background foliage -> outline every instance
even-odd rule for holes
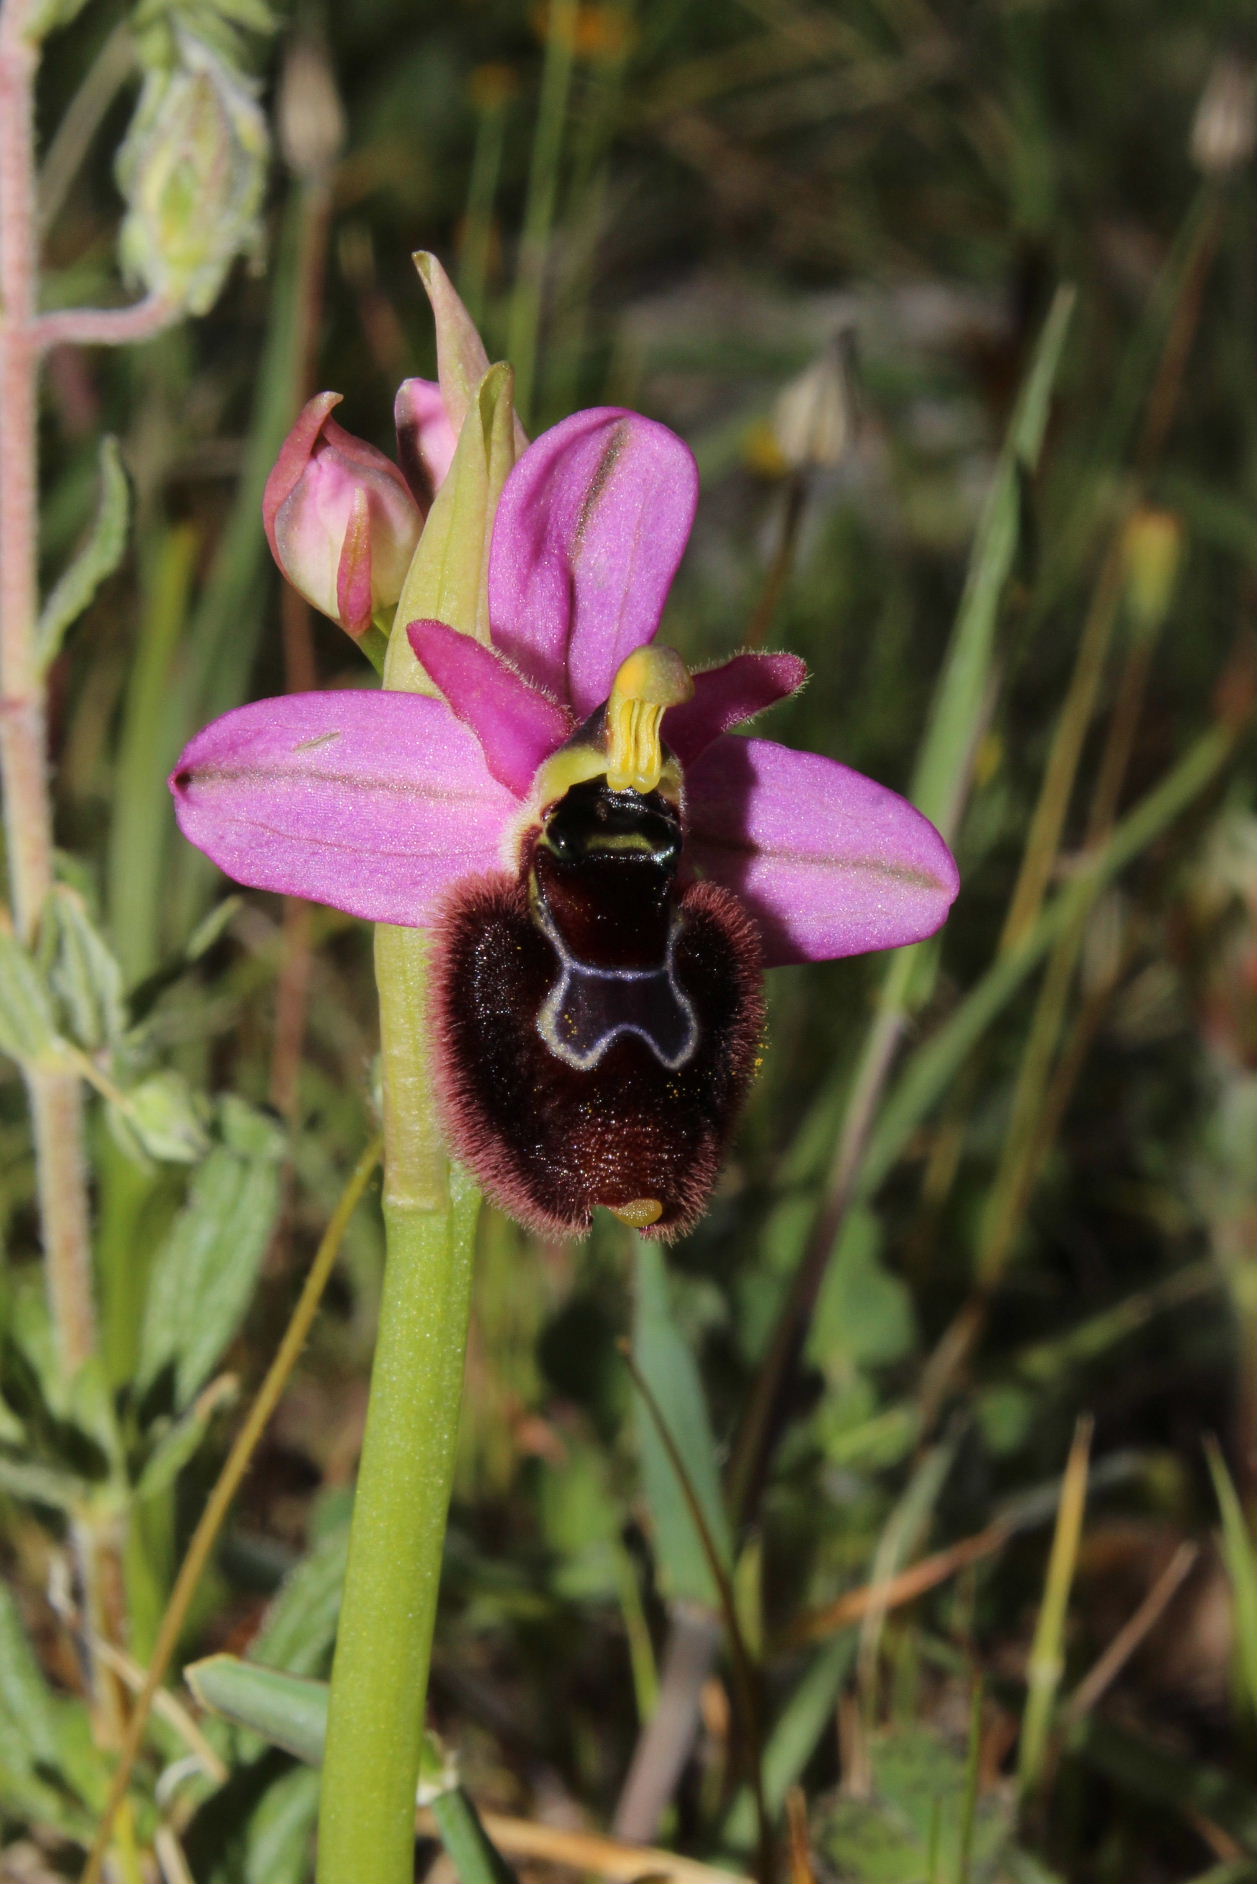
[[[759,637],[804,653],[815,678],[770,728],[909,790],[953,831],[966,887],[939,947],[776,974],[765,1069],[709,1220],[662,1265],[610,1220],[583,1246],[543,1247],[486,1213],[434,1685],[435,1717],[480,1805],[544,1824],[623,1829],[739,1871],[754,1862],[753,1764],[775,1820],[796,1783],[795,1864],[865,1884],[972,1878],[1136,1884],[1257,1877],[1251,1525],[1257,1489],[1257,1278],[1253,1264],[1255,820],[1235,736],[1252,701],[1254,399],[1250,21],[1230,0],[952,5],[916,0],[460,4],[372,1],[274,23],[259,5],[88,2],[53,40],[42,84],[47,303],[117,300],[118,151],[144,72],[169,72],[189,31],[260,86],[279,133],[255,242],[209,312],[132,351],[55,351],[45,379],[43,548],[63,885],[34,969],[6,936],[0,1044],[20,1055],[71,1039],[92,1076],[101,1365],[59,1378],[43,1305],[22,1084],[6,1060],[0,1090],[3,1341],[0,1381],[0,1876],[70,1875],[108,1785],[109,1731],[89,1722],[64,1552],[87,1522],[120,1540],[112,1639],[143,1665],[190,1531],[373,1118],[374,1004],[366,929],[335,913],[233,895],[175,832],[163,778],[190,732],[244,697],[361,679],[349,642],[281,591],[260,530],[260,485],[303,396],[334,385],[350,428],[386,446],[395,383],[434,366],[429,318],[408,254],[429,247],[449,263],[495,357],[513,358],[530,431],[585,403],[627,402],[677,427],[700,456],[705,496],[666,632],[693,662]],[[306,1675],[326,1673],[370,1355],[382,1244],[371,1204],[357,1211],[315,1333],[256,1457],[183,1636],[182,1659],[224,1648]],[[166,1875],[275,1884],[307,1875],[314,1786],[309,1770],[220,1723],[182,1788],[157,1773],[187,1755],[186,1732],[160,1716],[136,1788],[134,1877],[154,1836]],[[758,1697],[750,1733],[719,1611],[732,1591]],[[817,360],[829,381],[828,437],[791,438]],[[97,514],[87,581],[54,589]],[[780,1332],[792,1285],[805,1313],[799,1352]],[[650,1408],[651,1391],[691,1482],[688,1498]]]

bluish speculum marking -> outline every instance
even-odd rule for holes
[[[532,917],[555,951],[559,974],[536,1017],[536,1029],[552,1054],[580,1072],[595,1069],[614,1041],[628,1034],[641,1038],[664,1068],[676,1071],[694,1056],[700,1034],[693,1006],[678,984],[674,959],[682,922],[675,908],[674,887],[682,840],[678,809],[659,792],[613,791],[603,776],[574,785],[547,815],[534,853],[530,884]]]

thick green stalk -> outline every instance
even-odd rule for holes
[[[461,1173],[448,1167],[437,1138],[433,1114],[426,990],[429,942],[426,932],[381,926],[375,933],[384,1076],[386,1269],[366,1431],[356,1491],[350,1552],[334,1663],[319,1827],[318,1884],[408,1884],[413,1872],[414,1817],[429,1663],[456,1445],[479,1193]]]
[[[376,1352],[332,1679],[320,1812],[318,1884],[408,1884],[413,1874],[414,1818],[429,1665],[447,1512],[454,1471],[479,1191],[445,1158],[435,1116],[428,993],[430,939],[426,931],[382,925],[376,929],[376,975],[380,1004],[384,1110],[384,1211],[387,1255]],[[404,639],[406,622],[432,617],[488,638],[486,567],[494,512],[515,448],[510,369],[498,366],[484,376],[463,426],[455,460],[434,504],[402,591],[384,673],[385,687],[412,692],[432,686]]]

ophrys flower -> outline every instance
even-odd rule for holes
[[[759,968],[911,943],[938,929],[958,888],[955,865],[938,832],[902,798],[831,759],[727,732],[803,684],[804,664],[789,654],[744,654],[691,678],[671,651],[651,646],[693,519],[698,480],[691,453],[668,429],[627,411],[578,412],[530,446],[506,482],[494,528],[489,577],[490,647],[435,621],[410,624],[410,644],[443,696],[352,690],[267,700],[226,715],[192,740],[171,779],[183,831],[238,881],[321,900],[374,921],[436,929],[440,1101],[454,1148],[498,1201],[535,1228],[579,1235],[601,1203],[652,1235],[679,1235],[703,1210],[751,1071],[762,1027]]]

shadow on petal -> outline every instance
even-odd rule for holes
[[[767,966],[834,958],[912,943],[933,934],[945,920],[960,883],[953,857],[935,828],[906,799],[847,767],[816,754],[794,751],[770,741],[729,737],[710,747],[687,773],[690,867],[736,890],[762,931]]]

